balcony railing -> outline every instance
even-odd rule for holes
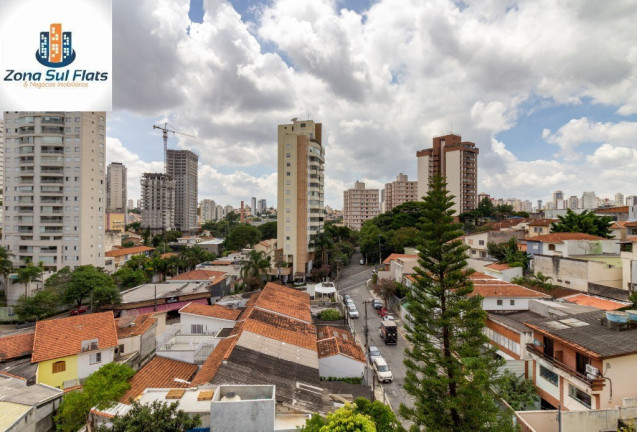
[[[546,354],[536,346],[533,344],[527,344],[527,351],[532,354],[537,356],[570,375],[591,386],[592,391],[601,391],[603,388],[605,383],[603,378],[598,378],[592,379],[569,366],[561,362],[553,357]]]

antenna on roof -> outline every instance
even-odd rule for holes
[[[131,310],[126,310],[122,311],[119,319],[117,324],[119,328],[122,328],[127,327],[134,323],[135,320],[138,316],[138,311],[137,309],[133,309]]]

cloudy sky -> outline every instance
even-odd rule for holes
[[[189,148],[200,154],[199,197],[235,206],[255,196],[276,205],[276,126],[296,117],[322,122],[326,160],[326,204],[342,209],[342,191],[359,179],[376,188],[404,173],[416,180],[416,151],[430,146],[433,137],[452,131],[479,146],[479,190],[501,198],[546,199],[559,187],[569,197],[592,189],[601,197],[613,197],[616,192],[637,196],[637,10],[637,1],[560,0],[466,0],[457,2],[442,0],[276,0],[257,2],[242,0],[113,0],[114,111],[108,118],[107,162],[118,161],[128,165],[130,198],[138,199],[140,173],[163,170],[162,139],[152,126],[166,121],[176,129],[197,136],[195,140],[178,135],[169,137],[169,148]]]

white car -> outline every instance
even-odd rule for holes
[[[359,314],[355,306],[355,305],[351,304],[353,305],[348,305],[348,313],[351,318],[359,318]]]
[[[365,263],[365,259],[363,258],[361,258],[359,262],[361,264],[359,265],[364,265]]]
[[[382,357],[379,357],[374,359],[373,367],[377,378],[379,382],[383,382],[383,383],[387,382],[389,383],[393,381],[393,376],[391,371],[387,363]]]
[[[386,315],[385,315],[380,319],[390,321],[395,321],[395,319],[393,315],[392,314],[388,314]]]

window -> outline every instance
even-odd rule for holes
[[[479,245],[484,245],[484,240],[479,240]]]
[[[584,405],[588,408],[591,409],[591,395],[588,394],[580,389],[576,387],[569,383],[569,396]]]
[[[56,373],[63,372],[66,370],[65,365],[66,367],[65,361],[56,361],[58,362],[54,362],[52,366],[52,373]]]
[[[515,300],[510,300],[510,304],[511,306],[515,305]]]
[[[91,339],[93,340],[88,340],[82,341],[82,351],[87,351],[94,350],[98,349],[98,339]]]
[[[203,324],[191,324],[191,334],[203,334]]]
[[[556,248],[555,244],[549,244],[548,249],[550,251],[555,251],[556,249]]]
[[[499,299],[498,301],[497,299],[497,304],[498,306],[502,306],[503,304],[503,300]]]
[[[558,386],[559,377],[556,373],[548,369],[541,365],[540,366],[540,376],[542,377],[549,382],[556,386]]]
[[[102,363],[101,362],[101,352],[96,353],[90,354],[90,364]]]

